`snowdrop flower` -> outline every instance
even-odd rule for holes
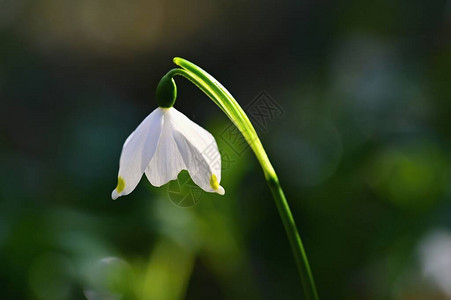
[[[160,186],[175,178],[182,169],[187,169],[194,182],[207,192],[216,192],[222,195],[225,191],[219,184],[221,177],[220,155],[214,138],[206,131],[191,121],[173,107],[177,94],[177,88],[174,80],[174,76],[183,76],[198,87],[221,109],[243,135],[261,165],[266,180],[274,198],[291,246],[301,278],[305,296],[309,299],[319,299],[313,277],[305,251],[289,206],[274,169],[253,126],[245,112],[231,94],[215,78],[199,67],[189,61],[176,57],[173,62],[179,67],[170,70],[161,80],[157,87],[156,98],[159,107],[146,118],[128,138],[123,147],[120,162],[118,185],[112,194],[113,200],[122,195],[126,195],[133,191],[144,173],[153,185]],[[217,162],[214,157],[220,158]]]
[[[151,184],[158,187],[163,185],[176,178],[180,171],[187,170],[195,183],[206,192],[215,192],[222,195],[226,192],[219,184],[221,177],[221,159],[215,139],[210,133],[192,121],[173,107],[167,108],[159,107],[148,116],[144,120],[126,140],[121,153],[117,187],[112,193],[112,198],[116,199],[121,196],[131,193],[136,187],[144,173]]]

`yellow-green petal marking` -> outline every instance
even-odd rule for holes
[[[116,189],[117,192],[119,193],[123,191],[125,187],[125,182],[123,178],[119,176],[118,179],[118,183]]]
[[[219,184],[217,180],[217,178],[215,174],[212,174],[210,180],[210,185],[215,191],[219,189]]]

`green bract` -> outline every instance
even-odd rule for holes
[[[157,87],[156,94],[156,100],[159,107],[165,108],[169,108],[173,106],[175,102],[177,95],[177,88],[174,80],[172,77],[165,75],[160,81]]]

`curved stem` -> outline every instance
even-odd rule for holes
[[[229,117],[228,113],[219,101],[216,99],[217,95],[215,95],[213,90],[208,86],[206,84],[202,84],[202,80],[195,75],[183,69],[177,68],[174,69],[170,70],[166,75],[166,76],[173,77],[177,75],[182,76],[189,80],[205,93],[218,107],[220,107],[223,112]]]
[[[275,201],[287,235],[289,240],[292,251],[295,258],[298,270],[300,274],[301,280],[303,286],[306,299],[319,299],[318,296],[313,276],[305,250],[290,209],[277,177],[267,180],[267,181]]]
[[[177,68],[172,70],[166,75],[172,77],[178,75],[182,76],[188,79],[206,94],[222,110],[241,132],[255,154],[262,167],[265,177],[274,199],[281,218],[294,255],[306,298],[316,300],[318,296],[312,273],[305,250],[290,209],[276,174],[256,132],[245,112],[229,92],[214,78],[209,74],[194,64],[181,58],[174,58],[174,62],[184,69]]]

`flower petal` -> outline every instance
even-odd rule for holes
[[[171,180],[176,179],[178,174],[181,170],[186,169],[186,167],[173,136],[173,129],[170,121],[172,108],[164,109],[163,124],[162,134],[161,135],[156,152],[145,171],[146,176],[151,184],[158,187],[167,183]]]
[[[118,176],[118,185],[112,193],[112,198],[116,199],[120,196],[129,194],[133,191],[139,182],[144,172],[155,153],[162,129],[163,115],[163,109],[157,108],[148,116],[140,124],[130,135],[124,143],[120,159],[120,164]]]
[[[216,192],[222,195],[226,192],[219,184],[221,177],[221,157],[214,137],[207,131],[192,121],[174,108],[171,111],[170,121],[173,128],[173,135],[176,143],[184,162],[193,181],[206,192]]]

